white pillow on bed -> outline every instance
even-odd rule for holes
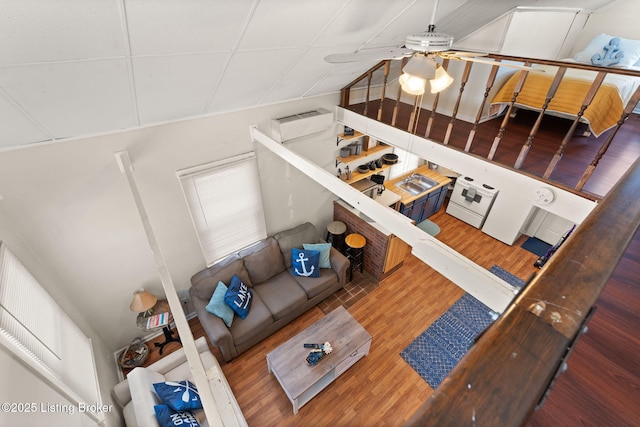
[[[604,46],[608,45],[610,41],[614,36],[603,33],[594,37],[583,50],[575,54],[574,59],[579,62],[583,63],[592,64],[591,59],[596,53],[604,54]],[[620,41],[620,47],[624,54],[623,59],[617,64],[614,66],[627,67],[636,65],[640,65],[640,40],[632,40],[619,37]]]

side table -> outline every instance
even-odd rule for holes
[[[155,345],[159,350],[159,354],[162,355],[164,346],[169,343],[174,342],[182,343],[179,336],[174,336],[170,328],[170,324],[173,319],[168,301],[164,299],[161,300],[158,300],[152,308],[145,312],[139,313],[136,320],[137,327],[143,330],[150,332],[156,331],[160,328],[162,328],[165,340],[163,343],[155,343]]]

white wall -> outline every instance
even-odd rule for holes
[[[572,52],[572,55],[581,50],[586,46],[593,37],[601,33],[605,33],[625,38],[640,40],[640,27],[638,24],[638,18],[640,15],[640,3],[636,0],[617,0],[599,9],[590,16],[584,28],[577,39]]]
[[[98,371],[98,379],[104,404],[112,404],[109,393],[116,381],[116,369],[113,361],[112,350],[89,324],[88,319],[69,297],[70,293],[65,287],[60,286],[61,282],[54,272],[56,268],[50,268],[40,262],[41,257],[32,251],[33,244],[23,239],[24,231],[19,229],[8,217],[6,210],[6,200],[0,200],[0,239],[8,245],[10,249],[28,268],[87,337],[91,338],[95,361]],[[38,376],[21,365],[17,367],[18,362],[12,360],[11,364],[0,363],[0,368],[2,381],[0,385],[0,402],[23,401],[17,398],[21,396],[32,398],[24,401],[32,401],[36,398],[53,397],[60,396],[60,401],[64,400],[59,393],[42,381]],[[116,412],[105,413],[108,425],[118,425],[121,416]],[[9,359],[8,354],[0,347],[0,360]],[[78,422],[81,418],[76,414],[73,418],[73,423]],[[58,425],[74,425],[70,419],[68,424],[61,421]],[[20,421],[20,425],[37,425],[37,423],[32,424]],[[4,375],[6,370],[15,381]],[[12,423],[4,423],[0,417],[0,425],[9,425]],[[18,421],[13,416],[8,419]]]
[[[69,427],[96,426],[95,421],[88,416],[85,409],[69,402],[65,397],[41,382],[39,378],[18,361],[13,359],[0,348],[0,375],[2,379],[2,387],[0,387],[0,401],[5,405],[0,413],[0,426],[36,426]],[[109,421],[110,425],[117,425],[117,422]],[[16,405],[7,408],[6,403]]]
[[[128,150],[135,170],[134,175],[168,268],[177,291],[189,289],[191,276],[205,266],[176,175],[177,170],[254,150],[248,126],[256,124],[262,130],[270,132],[270,119],[322,107],[333,110],[339,98],[332,95],[116,133],[7,150],[0,153],[0,236],[66,310],[77,311],[71,318],[85,317],[84,328],[98,344],[95,350],[99,371],[105,376],[104,385],[115,381],[113,352],[144,332],[135,327],[136,314],[128,310],[133,291],[140,286],[162,296],[162,287],[129,188],[115,161],[114,152]],[[257,149],[268,231],[272,233],[308,220],[322,228],[331,220],[333,195],[265,151]],[[320,134],[290,143],[314,161],[324,158],[335,150],[335,132],[331,129]]]

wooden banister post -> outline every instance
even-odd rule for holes
[[[448,124],[443,143],[444,145],[448,144],[455,121],[465,86],[468,80],[469,76],[473,63],[467,60],[460,83],[459,94],[456,101],[449,124]]]
[[[586,95],[576,118],[569,129],[543,175],[543,178],[548,179],[562,157],[567,146],[576,128],[586,109],[589,106],[607,74],[606,71],[600,71],[597,75],[594,81]]]
[[[479,123],[482,117],[482,113],[485,105],[488,98],[489,93],[494,84],[496,75],[500,65],[493,65],[491,69],[490,73],[488,77],[482,102],[478,110],[474,124],[472,129],[469,133],[469,135],[464,149],[465,153],[469,151],[478,128]]]
[[[515,163],[514,168],[518,169],[521,168],[524,161],[531,147],[534,138],[538,131],[543,118],[550,102],[553,98],[563,78],[567,68],[565,67],[560,67],[557,72],[551,85],[547,93],[547,96],[540,112],[531,130],[526,142],[523,146]]]

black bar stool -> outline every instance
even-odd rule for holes
[[[325,240],[329,243],[335,248],[342,253],[344,253],[344,237],[346,230],[346,226],[343,222],[339,221],[331,221],[327,226],[327,232]]]
[[[346,255],[350,262],[349,269],[349,281],[352,281],[353,269],[359,267],[361,273],[363,272],[364,258],[364,248],[366,244],[366,240],[364,236],[356,233],[352,233],[347,235],[345,239],[346,249]]]

